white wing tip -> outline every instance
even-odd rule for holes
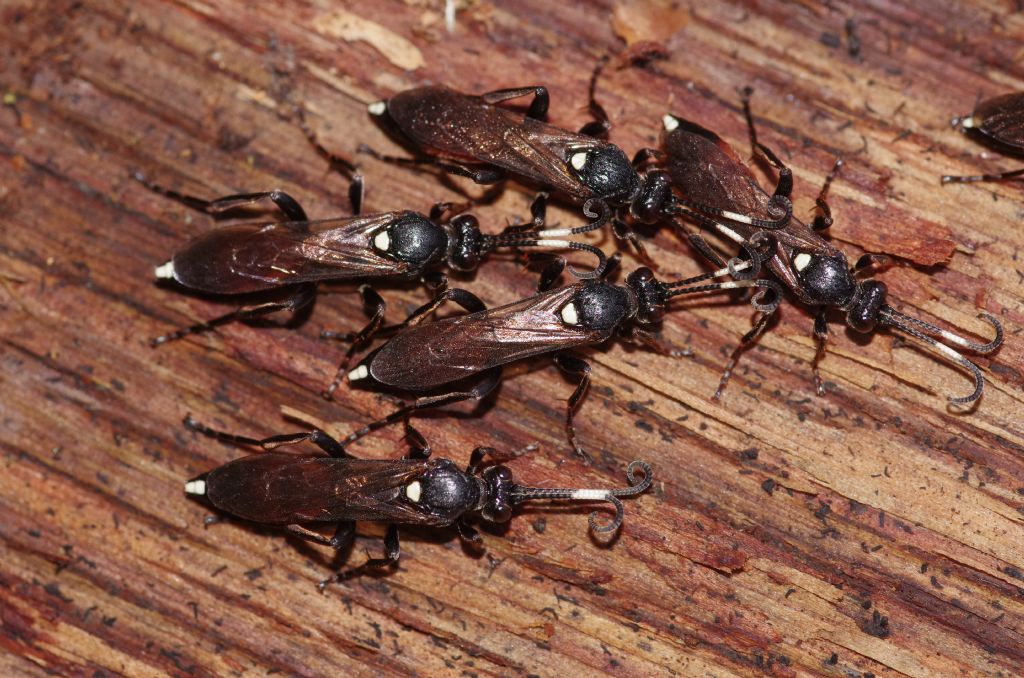
[[[155,268],[155,277],[158,279],[173,279],[175,273],[173,263],[173,261],[167,261],[167,262]]]
[[[188,494],[201,496],[205,496],[206,492],[206,480],[198,479],[186,482],[185,487],[185,493]]]

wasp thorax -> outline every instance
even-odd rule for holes
[[[389,254],[399,260],[417,267],[422,267],[432,263],[446,253],[448,245],[448,237],[442,228],[422,215],[409,212],[385,230],[376,234],[373,239],[374,247]]]
[[[494,466],[486,469],[482,474],[485,488],[483,505],[480,510],[483,518],[491,522],[500,523],[506,522],[511,518],[512,510],[512,501],[510,496],[512,489],[512,472],[505,466]]]
[[[865,333],[872,331],[877,323],[881,308],[886,304],[887,288],[884,283],[877,281],[866,281],[859,286],[852,303],[847,311],[847,325],[858,332]]]
[[[451,250],[448,255],[449,263],[452,268],[461,271],[471,271],[477,268],[481,260],[483,237],[480,231],[477,219],[471,215],[459,215],[451,219],[449,226],[451,242]]]
[[[625,201],[631,199],[638,189],[640,181],[639,176],[622,150],[610,143],[589,150],[572,152],[569,157],[570,164],[581,181],[593,192],[594,196],[603,199]]]
[[[585,330],[610,331],[637,313],[637,302],[636,295],[631,289],[601,281],[587,281],[573,297],[567,308],[571,305],[574,312],[572,316],[577,320],[576,324]],[[562,320],[566,320],[564,312]]]
[[[844,255],[840,254],[826,256],[804,252],[797,252],[790,262],[802,291],[813,305],[844,306],[851,300],[858,286],[850,274],[848,263]]]
[[[422,506],[437,516],[451,522],[478,504],[480,497],[480,488],[475,478],[464,473],[448,460],[438,460],[419,478],[406,486],[406,495],[409,500]]]

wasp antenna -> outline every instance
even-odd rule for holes
[[[569,264],[567,268],[571,274],[580,279],[595,279],[601,277],[604,272],[608,262],[607,257],[601,249],[595,246],[575,241],[545,237],[551,235],[554,231],[525,231],[501,236],[487,236],[482,249],[487,252],[501,247],[516,248],[534,247],[556,249],[568,249],[588,252],[596,257],[597,264],[592,271],[582,271]],[[568,235],[571,231],[567,229],[558,234]]]
[[[1003,329],[997,318],[988,312],[981,313],[978,317],[986,320],[995,327],[996,335],[988,344],[971,341],[959,335],[922,320],[903,313],[885,304],[880,311],[880,319],[885,324],[914,337],[940,354],[971,372],[975,382],[975,389],[970,395],[961,397],[947,396],[948,401],[955,405],[967,405],[979,399],[983,391],[984,379],[980,368],[956,350],[926,333],[938,336],[947,342],[975,353],[986,354],[996,350],[1003,342]]]
[[[751,299],[751,305],[757,310],[763,313],[769,314],[775,311],[780,304],[783,294],[781,286],[773,281],[765,279],[746,279],[709,284],[683,287],[684,281],[665,285],[665,299],[680,295],[755,287],[760,289]],[[714,273],[728,272],[728,268]],[[708,279],[705,277],[697,277],[701,279]]]
[[[611,520],[603,522],[600,519],[600,512],[593,512],[588,516],[590,528],[596,533],[608,533],[616,530],[622,525],[624,510],[619,497],[632,496],[644,492],[651,484],[653,476],[650,464],[640,460],[635,460],[628,465],[626,472],[630,487],[626,488],[604,489],[536,488],[517,485],[513,487],[510,498],[512,503],[516,504],[535,499],[566,499],[574,501],[603,501],[611,503],[615,509],[615,515]],[[639,470],[643,475],[636,476]]]

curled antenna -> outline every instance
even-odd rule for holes
[[[570,264],[566,265],[570,273],[580,279],[593,279],[601,277],[607,264],[607,259],[603,251],[592,245],[563,238],[584,233],[602,228],[611,219],[611,210],[602,200],[590,199],[584,205],[584,214],[595,220],[585,225],[571,228],[533,229],[518,230],[495,236],[484,236],[481,250],[485,252],[502,247],[518,248],[529,247],[537,247],[557,249],[569,249],[589,252],[597,258],[597,265],[592,271],[581,271]],[[591,208],[596,203],[600,208],[600,212],[594,212]]]
[[[883,305],[878,314],[882,323],[912,336],[942,355],[970,371],[974,378],[976,388],[970,395],[961,397],[947,396],[948,401],[955,405],[967,405],[977,400],[982,394],[984,382],[982,372],[976,365],[950,346],[937,340],[936,336],[949,343],[975,353],[986,354],[996,350],[1003,342],[1003,329],[997,318],[988,312],[980,313],[978,317],[986,320],[995,328],[996,336],[989,342],[984,344],[966,339],[932,324],[905,314],[887,305]]]
[[[768,314],[775,312],[783,297],[783,291],[780,285],[772,280],[747,278],[743,279],[699,285],[699,282],[728,275],[732,275],[758,265],[758,258],[752,261],[733,259],[728,262],[727,267],[713,272],[670,283],[662,283],[665,300],[678,295],[756,287],[760,289],[751,297],[751,304],[757,311]]]
[[[590,529],[596,533],[608,533],[616,530],[622,525],[624,510],[619,497],[632,496],[644,492],[651,484],[653,475],[650,465],[643,461],[635,460],[628,465],[626,473],[631,487],[619,489],[556,489],[527,487],[514,485],[509,497],[513,505],[534,499],[565,499],[579,501],[608,501],[615,507],[615,515],[611,520],[603,523],[599,520],[600,512],[592,512],[589,516]],[[641,471],[643,476],[637,477],[637,471]]]

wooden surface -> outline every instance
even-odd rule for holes
[[[545,675],[1012,676],[1024,672],[1024,446],[1020,331],[1024,324],[1020,185],[939,187],[938,175],[1013,168],[947,126],[977,98],[1022,88],[1023,17],[1011,2],[679,3],[670,18],[646,6],[551,2],[464,2],[453,34],[445,33],[439,2],[7,1],[0,8],[0,55],[0,362],[3,468],[0,474],[0,674],[263,675]],[[313,152],[287,114],[300,103],[326,145],[352,157],[359,142],[397,151],[365,115],[364,104],[410,86],[441,81],[471,92],[543,82],[553,91],[552,121],[575,128],[584,122],[586,79],[597,58],[625,47],[621,39],[663,38],[671,56],[647,70],[609,71],[599,93],[615,122],[612,138],[629,152],[656,142],[661,116],[670,110],[717,130],[747,154],[736,88],[752,84],[763,138],[795,168],[798,214],[806,214],[835,154],[848,161],[831,194],[836,223],[830,235],[852,258],[866,249],[905,257],[881,276],[902,309],[985,336],[979,308],[999,315],[1008,334],[1004,348],[988,361],[985,398],[968,414],[946,410],[944,396],[970,391],[968,376],[884,332],[865,338],[846,333],[837,317],[824,369],[828,395],[812,392],[810,315],[787,303],[778,326],[747,354],[720,404],[709,400],[727,356],[750,321],[750,306],[712,299],[679,303],[664,325],[666,338],[694,349],[695,358],[674,360],[617,344],[591,351],[595,383],[577,418],[582,438],[599,460],[588,468],[571,459],[562,433],[562,401],[572,387],[544,360],[515,368],[481,417],[429,415],[417,420],[437,452],[463,463],[476,444],[508,449],[539,441],[541,450],[511,464],[518,478],[534,484],[619,484],[628,460],[646,458],[656,471],[654,491],[626,503],[626,526],[610,549],[587,537],[586,508],[523,510],[505,531],[485,533],[487,556],[473,558],[450,532],[404,532],[402,565],[391,577],[350,582],[318,595],[314,583],[329,573],[331,553],[236,523],[202,526],[206,510],[182,496],[183,480],[244,453],[185,432],[183,415],[252,436],[299,430],[279,412],[287,405],[344,433],[391,408],[371,392],[344,392],[338,405],[319,398],[343,348],[316,338],[321,328],[352,330],[364,322],[352,287],[321,296],[309,321],[297,330],[235,326],[153,350],[147,339],[229,308],[152,284],[153,267],[212,222],[132,182],[136,167],[168,185],[207,196],[280,187],[300,199],[314,218],[346,213],[345,183]],[[369,210],[420,208],[479,188],[362,159]],[[460,281],[492,305],[526,296],[536,280],[505,258]],[[668,230],[645,233],[665,275],[702,271],[692,253]],[[491,233],[526,210],[531,190],[512,183],[499,202],[476,211]],[[395,429],[366,440],[353,450],[366,457],[398,457],[405,449]],[[394,320],[426,298],[421,287],[383,288]],[[362,526],[352,562],[380,549],[381,528]]]

